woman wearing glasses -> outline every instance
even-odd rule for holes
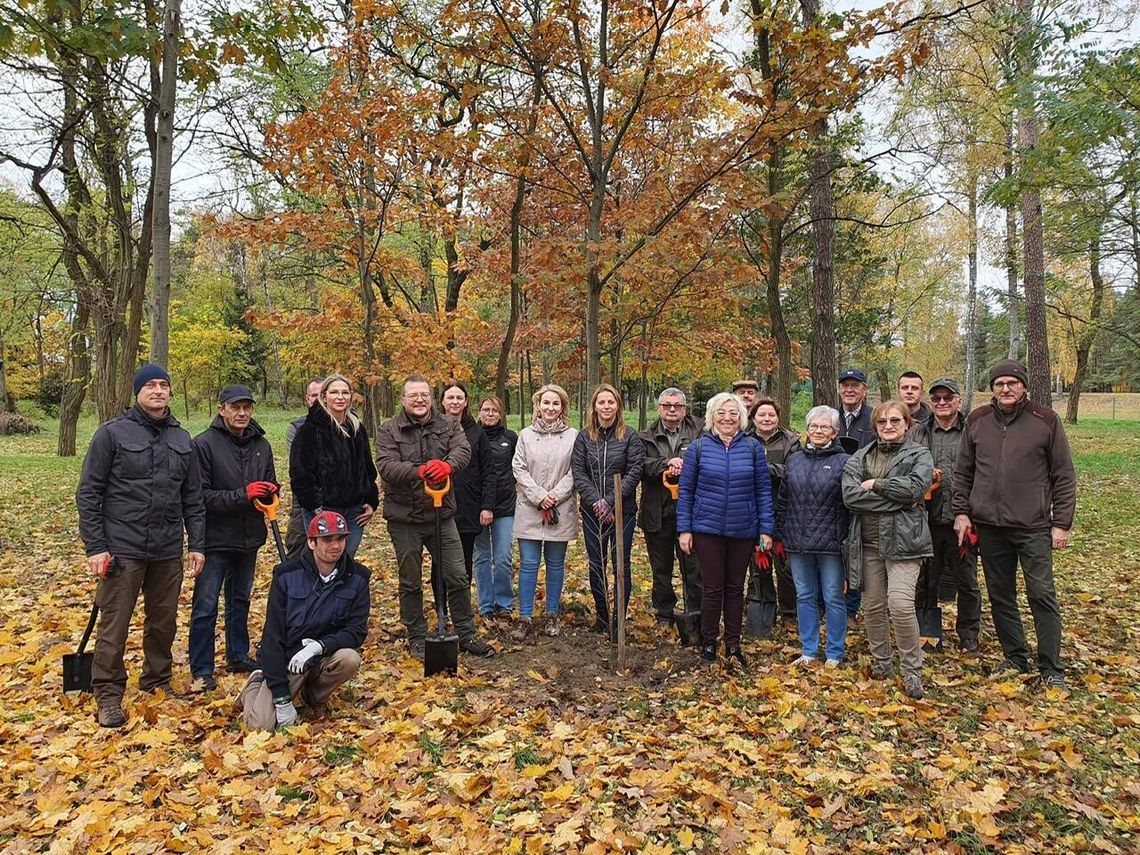
[[[776,537],[784,543],[795,584],[797,621],[801,643],[801,655],[793,664],[807,667],[818,661],[821,644],[820,637],[819,602],[821,592],[825,613],[826,639],[825,657],[827,666],[838,667],[844,655],[847,628],[842,543],[847,534],[849,514],[843,502],[841,482],[844,467],[849,457],[836,440],[841,427],[839,411],[827,406],[816,406],[806,416],[807,445],[787,457],[776,500]]]
[[[925,693],[921,677],[922,659],[915,605],[916,584],[923,558],[932,557],[932,545],[924,499],[933,477],[933,461],[929,450],[906,437],[913,420],[907,405],[891,400],[877,406],[871,416],[877,441],[855,453],[846,463],[842,477],[843,501],[852,513],[847,544],[848,569],[852,586],[862,588],[865,627],[872,656],[872,676],[882,680],[894,676],[888,617],[893,624],[906,696],[920,700]]]

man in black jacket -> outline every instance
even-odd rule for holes
[[[233,705],[250,728],[268,730],[286,727],[298,721],[297,705],[305,706],[315,715],[322,714],[333,691],[357,673],[361,663],[360,649],[366,637],[370,605],[368,569],[347,555],[348,525],[343,515],[325,510],[312,517],[307,532],[308,550],[278,566],[270,590],[260,651],[261,670],[254,671]]]
[[[198,468],[193,458],[190,437],[169,411],[170,377],[162,366],[150,363],[139,369],[132,380],[137,403],[119,417],[100,426],[90,442],[76,494],[80,534],[85,546],[90,570],[99,580],[95,598],[101,612],[92,665],[92,684],[97,703],[96,718],[102,727],[121,727],[127,720],[122,708],[127,676],[123,659],[131,618],[140,590],[144,598],[144,664],[138,685],[146,692],[169,691],[172,677],[172,645],[176,630],[177,610],[182,580],[183,528],[188,538],[187,569],[192,579],[203,569],[205,542],[205,514]]]
[[[686,555],[677,548],[676,503],[663,482],[663,473],[679,482],[685,449],[703,431],[700,421],[687,413],[687,399],[682,390],[671,386],[659,394],[658,419],[640,434],[645,448],[642,476],[642,492],[639,522],[644,534],[652,575],[651,601],[658,624],[672,625],[677,599],[672,579],[675,555],[681,563],[688,610],[699,611],[701,600],[701,583],[696,554]]]
[[[273,453],[260,425],[252,418],[254,399],[249,387],[229,384],[220,392],[218,413],[210,427],[192,440],[201,476],[206,512],[206,557],[203,571],[195,581],[189,632],[189,656],[192,679],[190,691],[196,693],[216,689],[214,675],[215,631],[220,593],[225,590],[225,626],[227,669],[230,673],[251,673],[257,666],[249,658],[248,612],[257,555],[267,536],[263,515],[252,504],[255,499],[269,499],[277,490]]]

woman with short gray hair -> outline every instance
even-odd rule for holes
[[[825,659],[828,666],[838,667],[844,655],[847,626],[844,594],[845,572],[841,546],[848,530],[849,516],[843,500],[842,473],[849,456],[835,440],[840,430],[839,411],[827,406],[816,406],[806,416],[807,444],[787,458],[776,500],[776,538],[784,544],[796,589],[797,620],[802,654],[793,664],[801,666],[813,665],[818,659],[821,645],[819,607],[821,592],[824,605],[826,633]]]

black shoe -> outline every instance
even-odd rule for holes
[[[591,628],[591,632],[602,634],[609,632],[609,625],[607,621],[597,618]]]
[[[726,656],[730,659],[735,659],[741,668],[747,668],[747,662],[739,645],[726,645]]]
[[[214,690],[218,687],[215,678],[211,675],[200,675],[193,677],[188,690],[190,694],[199,694]]]
[[[486,643],[474,637],[459,640],[459,650],[467,654],[480,657],[489,657],[493,656],[495,652],[493,647]]]
[[[976,653],[979,649],[979,644],[978,639],[969,637],[960,639],[960,649],[965,652],[970,653]]]
[[[1007,657],[992,670],[990,675],[992,679],[1001,680],[1022,676],[1028,673],[1028,669],[1024,669],[1019,665]]]
[[[672,626],[673,622],[673,615],[656,615],[656,621],[659,626]]]
[[[716,649],[716,644],[708,644],[702,646],[701,655],[701,659],[706,662],[715,662],[717,658]]]
[[[245,674],[252,673],[258,669],[258,663],[247,657],[227,662],[227,672],[233,674]]]

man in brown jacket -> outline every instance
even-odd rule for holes
[[[493,656],[494,649],[476,638],[469,585],[464,564],[462,547],[455,521],[456,503],[453,491],[444,498],[442,542],[436,544],[435,511],[430,497],[424,492],[424,481],[438,484],[469,463],[471,450],[459,422],[433,408],[430,387],[425,377],[413,374],[403,383],[402,410],[380,428],[376,438],[376,466],[383,485],[383,512],[398,560],[400,613],[407,631],[411,655],[422,660],[427,629],[423,608],[422,563],[425,546],[443,574],[448,610],[459,638],[459,650],[478,656]]]
[[[954,526],[960,546],[976,528],[995,628],[1005,656],[994,675],[1030,672],[1029,658],[1016,597],[1016,570],[1019,559],[1037,635],[1037,666],[1045,686],[1065,690],[1060,660],[1061,616],[1054,585],[1051,549],[1067,548],[1074,516],[1076,499],[1075,473],[1067,439],[1059,419],[1051,407],[1027,400],[1027,368],[1016,359],[997,362],[989,377],[994,396],[990,406],[975,410],[967,419],[954,472],[952,505],[955,516]]]

